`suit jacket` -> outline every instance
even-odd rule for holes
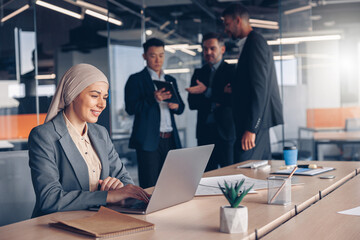
[[[233,109],[234,117],[237,133],[237,137],[242,137],[244,131],[248,131],[256,133],[261,129],[266,129],[283,123],[282,103],[280,97],[272,51],[263,37],[258,33],[251,31],[246,40],[236,68],[235,77],[232,82]]]
[[[211,111],[212,103],[217,103],[221,105],[215,108],[214,113],[217,131],[222,140],[230,141],[235,139],[235,130],[231,106],[231,94],[224,93],[224,87],[230,82],[233,77],[234,71],[234,66],[223,61],[219,66],[214,75],[212,85],[212,94],[210,98],[206,98],[204,94],[188,94],[188,100],[190,109],[194,110],[198,110],[197,116],[196,139],[206,139],[208,134],[208,128],[206,122]],[[211,67],[207,64],[200,68],[195,70],[191,80],[191,86],[197,85],[196,80],[200,81],[209,87],[209,83],[211,71]]]
[[[142,71],[131,75],[128,80],[125,87],[125,104],[126,112],[130,115],[135,115],[132,132],[129,143],[129,147],[146,151],[154,151],[157,149],[160,139],[160,108],[159,104],[155,98],[154,95],[155,88],[150,75],[146,67]],[[174,117],[174,114],[181,114],[184,110],[184,104],[180,96],[176,82],[174,78],[168,75],[165,75],[165,80],[173,83],[180,99],[179,109],[175,110],[170,110],[171,119],[175,144],[176,148],[181,148],[181,144],[176,125]]]
[[[29,135],[29,163],[31,170],[32,179],[36,197],[36,204],[33,213],[33,217],[59,211],[64,211],[81,210],[100,205],[106,205],[107,191],[101,191],[89,192],[89,178],[87,166],[85,162],[68,132],[65,121],[61,111],[59,114],[52,120],[44,124],[34,128]],[[117,178],[126,185],[133,182],[116,152],[106,129],[100,125],[88,123],[88,134],[92,144],[97,153],[102,165],[100,180],[109,176]]]

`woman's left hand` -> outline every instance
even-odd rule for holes
[[[100,178],[99,183],[101,187],[100,190],[102,191],[106,191],[119,189],[123,187],[124,185],[119,179],[111,177],[107,177],[106,179],[102,180]]]

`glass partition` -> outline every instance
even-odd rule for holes
[[[36,58],[36,42],[34,16],[34,8],[28,1],[22,0],[17,1],[2,1],[0,8],[1,15],[0,36],[0,140],[3,146],[1,150],[11,150],[21,148],[24,138],[26,144],[26,139],[32,127],[37,125],[39,121],[37,114],[39,110],[36,104]],[[13,141],[12,144],[9,140]]]
[[[345,142],[356,142],[356,135],[350,136],[347,132],[360,130],[356,120],[360,118],[359,103],[359,73],[358,69],[359,63],[359,28],[360,20],[356,17],[360,7],[360,1],[288,1],[282,0],[280,11],[281,16],[282,36],[281,41],[274,42],[275,45],[281,43],[283,58],[283,68],[282,73],[286,83],[287,60],[284,59],[294,59],[297,63],[297,73],[291,76],[297,76],[296,85],[292,86],[283,86],[284,97],[285,133],[286,138],[299,138],[306,151],[310,151],[313,159],[355,160],[359,160],[359,145],[349,145]]]
[[[83,1],[45,0],[2,0],[1,4],[0,49],[0,140],[9,140],[17,146],[18,141],[26,144],[27,136],[31,128],[43,122],[56,85],[65,71],[72,65],[83,62],[93,64],[102,70],[111,79],[111,95],[107,111],[101,115],[100,123],[108,128],[114,139],[128,139],[132,126],[132,118],[126,114],[124,106],[124,87],[129,75],[144,68],[142,44],[145,40],[155,36],[166,42],[166,58],[163,69],[177,79],[181,96],[187,105],[187,93],[184,89],[189,86],[194,69],[200,67],[204,64],[201,45],[202,35],[210,31],[223,32],[221,16],[222,10],[232,2],[222,0],[205,2],[184,0],[178,1],[136,0],[87,0]],[[275,1],[248,1],[242,2],[249,8],[251,21],[254,30],[261,33],[273,50],[277,73],[284,109],[285,124],[271,129],[271,137],[273,152],[281,151],[283,144],[296,144],[305,151],[310,152],[312,159],[320,158],[331,159],[357,159],[357,148],[343,158],[344,147],[337,144],[316,147],[319,130],[347,132],[350,128],[357,130],[356,119],[360,119],[359,98],[359,63],[360,53],[358,13],[360,9],[360,1],[339,1],[277,0]],[[183,146],[196,146],[195,132],[196,120],[196,111],[191,111],[186,106],[184,113],[176,118]],[[237,47],[234,41],[227,38],[224,58],[229,62],[236,64],[238,56]]]
[[[59,81],[65,72],[72,66],[81,63],[86,63],[94,65],[102,71],[109,78],[109,59],[108,55],[107,24],[107,20],[102,18],[107,16],[99,10],[106,11],[107,6],[105,1],[100,1],[95,5],[81,1],[36,1],[37,40],[38,50],[38,63],[39,75],[42,76],[39,85],[48,93],[52,90]],[[110,116],[109,106],[100,116],[98,123],[110,130],[109,120]],[[40,107],[47,110],[49,101],[39,94]],[[94,8],[99,9],[97,13]]]

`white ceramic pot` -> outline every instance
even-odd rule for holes
[[[229,206],[221,206],[220,209],[220,230],[221,232],[230,233],[240,233],[247,232],[248,226],[248,210],[246,206],[240,206],[237,208],[232,208]]]

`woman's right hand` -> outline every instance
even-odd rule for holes
[[[127,185],[119,189],[113,190],[108,191],[106,202],[109,203],[115,204],[127,198],[134,198],[146,202],[144,203],[148,203],[149,201],[150,196],[145,190],[140,187],[130,184]]]

